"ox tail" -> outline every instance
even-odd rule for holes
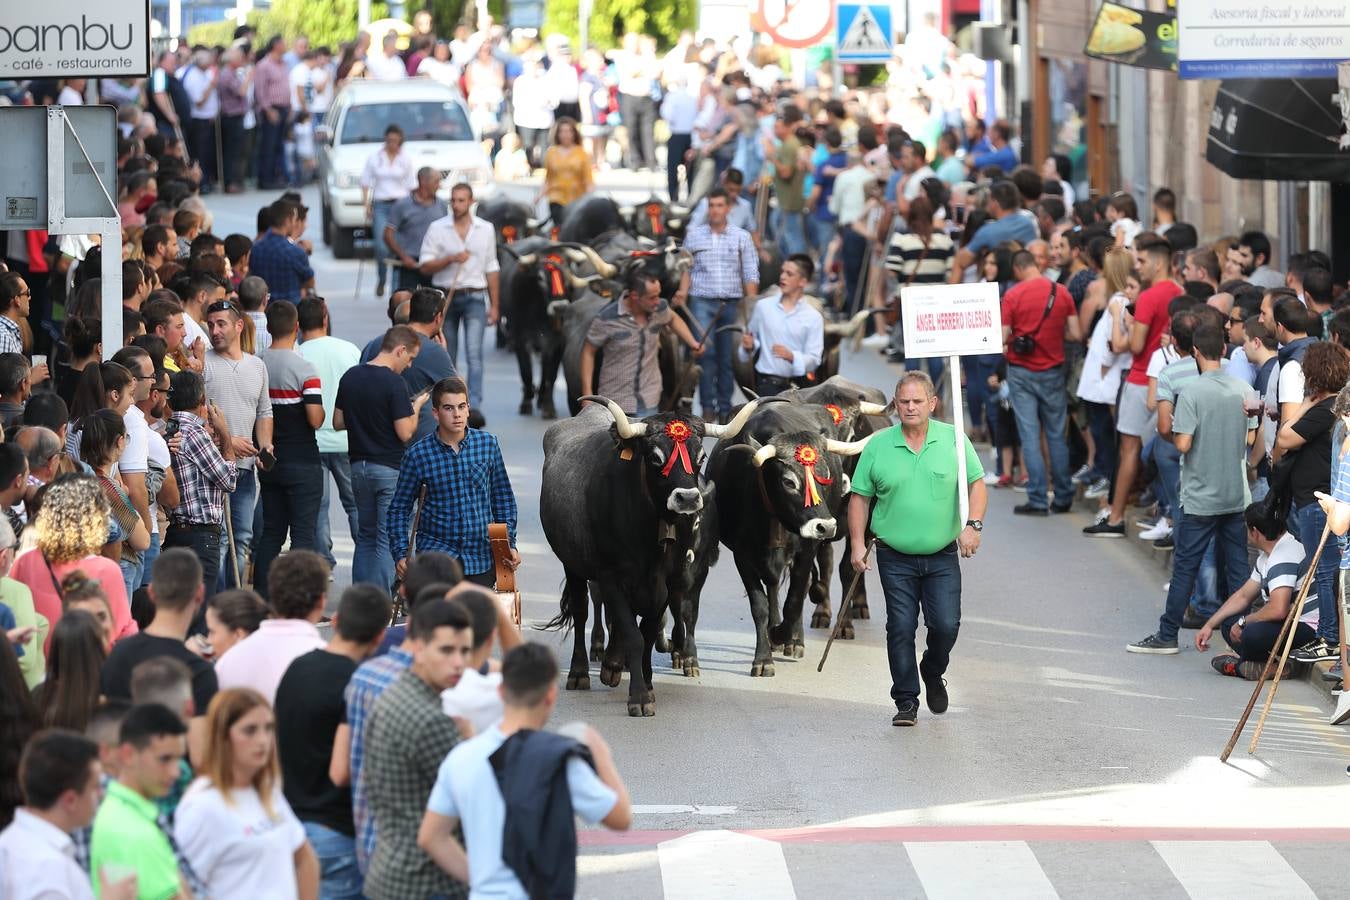
[[[586,580],[568,575],[564,580],[561,593],[559,614],[539,628],[542,630],[572,630],[579,603],[584,622],[588,590]]]

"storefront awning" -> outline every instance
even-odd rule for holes
[[[1232,177],[1244,179],[1350,182],[1350,138],[1346,138],[1350,116],[1350,95],[1341,99],[1336,79],[1297,79],[1281,80],[1245,79],[1222,81],[1211,115],[1206,154],[1207,160]]]

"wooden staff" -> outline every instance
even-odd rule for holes
[[[840,612],[816,671],[821,672],[833,643],[840,632],[852,605],[852,599],[859,580],[866,569],[862,569],[855,572],[842,602]],[[877,539],[873,537],[866,547],[864,558],[864,564],[870,556]]]
[[[415,501],[414,512],[405,557],[405,564],[410,563],[415,553],[416,537],[420,521],[420,516],[425,500],[428,487],[426,483],[422,483]],[[401,590],[403,579],[399,578],[395,582],[393,588],[394,604],[392,614],[395,622],[404,611],[404,605]]]

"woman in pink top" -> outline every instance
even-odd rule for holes
[[[32,591],[36,611],[51,623],[44,655],[48,652],[51,634],[63,614],[59,585],[66,575],[78,570],[103,586],[113,618],[113,643],[136,632],[120,568],[116,562],[98,554],[106,542],[109,531],[109,506],[97,478],[81,474],[70,474],[57,479],[47,487],[39,512],[30,527],[36,531],[36,547],[20,556],[10,575]]]

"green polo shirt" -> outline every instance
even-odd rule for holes
[[[93,873],[100,872],[102,866],[111,864],[136,870],[137,894],[139,900],[166,900],[176,895],[180,888],[179,870],[171,846],[157,823],[158,811],[156,804],[114,780],[109,784],[106,795],[93,822],[90,851],[90,866]],[[92,880],[96,896],[100,895],[100,882],[96,873]]]
[[[954,541],[962,529],[957,481],[958,461],[955,453],[955,426],[930,419],[924,447],[917,455],[907,444],[900,425],[893,426],[877,434],[864,448],[852,481],[852,493],[877,500],[871,519],[871,528],[881,541],[896,551],[917,555],[936,553]],[[984,471],[976,451],[968,438],[964,438],[968,483],[983,479]]]

